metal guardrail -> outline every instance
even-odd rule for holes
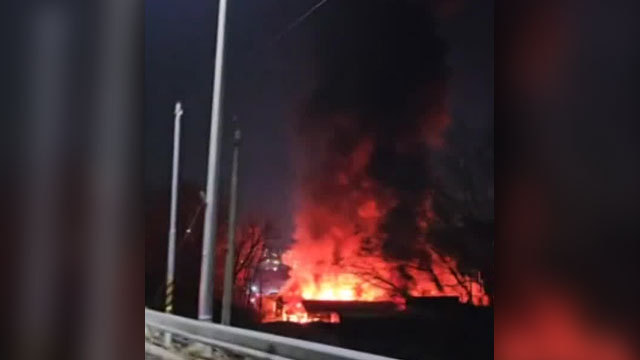
[[[187,338],[197,342],[260,359],[287,360],[396,360],[391,358],[337,347],[250,330],[199,321],[146,309],[145,310],[145,326]]]

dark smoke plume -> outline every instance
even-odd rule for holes
[[[433,15],[427,6],[412,1],[377,1],[359,2],[339,1],[327,6],[321,16],[334,16],[333,21],[326,21],[318,42],[317,85],[311,95],[301,127],[302,138],[308,151],[306,162],[311,162],[313,169],[306,173],[314,183],[312,195],[316,201],[332,201],[326,196],[340,190],[334,188],[328,189],[328,181],[321,180],[334,173],[341,160],[353,154],[364,139],[370,140],[373,147],[365,173],[380,186],[391,191],[398,202],[385,219],[382,230],[387,236],[383,245],[384,253],[393,258],[409,258],[418,235],[416,218],[430,184],[429,150],[442,142],[442,132],[448,121],[445,102],[447,81],[450,73],[445,63],[446,46],[438,35]]]

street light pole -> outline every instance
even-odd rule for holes
[[[230,326],[232,300],[233,296],[234,272],[236,219],[237,205],[237,190],[239,158],[239,149],[241,137],[240,129],[236,129],[234,136],[234,144],[230,196],[230,201],[228,237],[228,246],[225,266],[224,289],[222,304],[221,324]]]
[[[206,208],[204,222],[201,269],[199,289],[198,320],[212,321],[214,278],[215,250],[216,216],[217,172],[218,162],[218,149],[220,121],[223,99],[222,93],[224,56],[227,0],[219,0],[216,47],[214,71],[211,121],[209,145],[209,151],[206,196]]]
[[[170,225],[169,229],[168,238],[167,269],[165,296],[165,312],[169,313],[173,312],[174,281],[175,269],[176,228],[178,189],[180,142],[181,118],[183,114],[183,110],[180,101],[175,104],[174,116],[175,114],[174,125],[174,141],[171,191]]]
[[[181,118],[183,114],[183,110],[180,101],[175,104],[174,116],[174,140],[171,192],[170,224],[169,228],[168,239],[167,266],[167,272],[165,294],[165,313],[173,313],[173,307],[175,284],[174,278],[175,276],[175,259],[176,237],[177,199],[178,201],[178,186],[179,164],[180,142]],[[165,336],[165,343],[168,347],[171,342],[171,334],[167,332]]]

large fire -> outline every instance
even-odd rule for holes
[[[365,301],[394,301],[401,309],[407,296],[457,296],[461,302],[479,305],[489,305],[489,299],[485,292],[480,277],[472,278],[459,272],[455,259],[441,254],[427,242],[427,230],[436,217],[431,208],[429,197],[421,200],[424,205],[415,220],[415,225],[421,234],[420,239],[407,239],[413,246],[411,256],[405,259],[394,259],[384,254],[383,243],[387,235],[381,226],[388,213],[397,203],[394,193],[376,184],[365,171],[372,153],[372,141],[365,140],[350,154],[336,164],[338,171],[331,177],[309,181],[301,196],[303,200],[295,219],[294,245],[283,256],[283,262],[290,267],[290,278],[280,292],[280,308],[269,320],[302,322],[319,321],[338,322],[336,314],[325,317],[314,317],[307,313],[302,305],[302,300]]]

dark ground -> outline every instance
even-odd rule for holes
[[[341,324],[316,323],[306,324],[284,323],[270,323],[257,325],[257,330],[300,339],[324,343],[341,347],[407,360],[420,360],[493,359],[493,308],[480,308],[461,305],[455,311],[445,314],[437,314],[418,316],[406,313],[384,318],[343,318]]]

